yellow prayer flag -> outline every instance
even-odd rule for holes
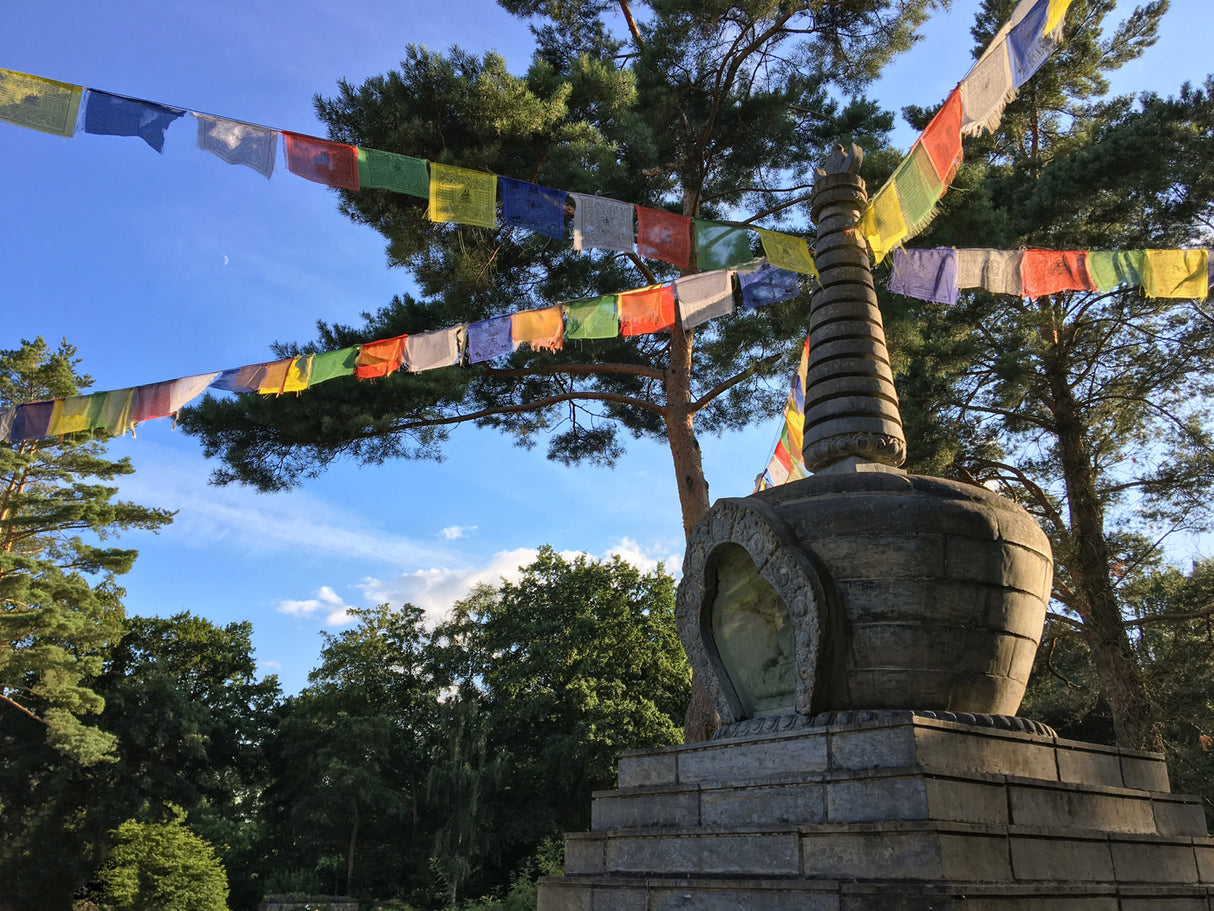
[[[92,394],[56,400],[47,433],[48,437],[83,431],[90,429],[90,410],[93,398]]]
[[[288,369],[287,375],[282,387],[282,392],[299,392],[309,388],[314,356],[307,355],[294,358]]]
[[[1144,293],[1149,297],[1203,300],[1207,298],[1209,285],[1208,268],[1208,249],[1187,249],[1183,250],[1145,250]]]
[[[496,208],[496,175],[442,164],[430,163],[430,191],[429,216],[432,221],[469,224],[493,229],[497,227]]]
[[[1043,34],[1049,34],[1054,28],[1060,24],[1073,0],[1050,0],[1047,12],[1047,17],[1043,29]]]
[[[872,251],[876,262],[881,262],[890,250],[906,237],[908,230],[902,214],[901,204],[894,183],[890,181],[872,198],[859,226]]]
[[[784,233],[763,229],[758,229],[764,252],[770,264],[779,268],[816,276],[818,273],[805,239]]]
[[[0,69],[0,120],[61,136],[72,137],[74,133],[83,87],[8,70]]]

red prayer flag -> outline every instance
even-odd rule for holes
[[[407,335],[402,335],[392,338],[370,342],[362,345],[356,360],[355,375],[361,379],[384,377],[397,371],[402,363]]]
[[[923,145],[941,181],[946,184],[950,182],[962,160],[962,142],[961,138],[962,106],[959,86],[953,91],[922,134],[920,141]]]
[[[1021,267],[1024,296],[1033,298],[1068,290],[1096,290],[1087,267],[1087,254],[1083,251],[1054,251],[1033,249],[1024,251]]]
[[[621,293],[619,297],[620,336],[631,336],[669,330],[673,326],[675,314],[673,285],[658,285],[642,289]]]
[[[673,213],[636,206],[637,224],[637,249],[640,256],[662,260],[684,269],[689,265],[691,244],[690,232],[691,218]]]
[[[282,134],[288,169],[296,175],[321,184],[353,191],[359,189],[357,157],[357,147],[284,131]]]

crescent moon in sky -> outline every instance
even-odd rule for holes
[[[229,258],[226,254],[223,257],[223,265],[226,265],[225,266],[229,264]]]

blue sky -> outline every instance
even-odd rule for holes
[[[220,623],[250,620],[260,663],[294,692],[317,661],[321,630],[339,630],[347,607],[412,600],[436,616],[475,581],[497,582],[547,542],[562,552],[620,553],[642,565],[681,563],[682,533],[668,452],[657,444],[635,444],[614,471],[558,466],[492,432],[457,428],[441,463],[400,462],[378,467],[340,466],[292,493],[269,495],[206,483],[211,469],[195,442],[161,419],[110,446],[138,467],[121,494],[144,504],[179,510],[176,522],[158,535],[132,534],[123,539],[142,554],[125,581],[128,611],[146,616],[188,610]],[[0,123],[0,211],[5,229],[0,248],[0,348],[37,336],[75,343],[97,389],[118,388],[266,360],[271,341],[309,339],[316,319],[349,323],[409,287],[406,274],[387,268],[381,237],[339,215],[332,192],[278,168],[271,181],[196,150],[191,119],[171,126],[162,156],[138,139],[84,135],[64,139]],[[486,0],[452,0],[436,5],[358,0],[339,3],[217,0],[207,3],[48,1],[6,7],[0,37],[0,67],[321,137],[311,96],[333,93],[340,77],[356,83],[397,66],[407,43],[501,51],[514,71],[525,69],[532,44],[526,26]],[[883,79],[874,94],[888,108],[939,101],[968,69],[973,0],[954,0],[952,13],[930,22],[926,39]],[[1174,92],[1184,80],[1200,82],[1211,69],[1214,5],[1207,0],[1174,0],[1158,47],[1117,76],[1114,90]],[[768,425],[702,443],[712,497],[745,495],[767,460],[778,428]]]

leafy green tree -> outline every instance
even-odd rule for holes
[[[116,833],[116,843],[101,874],[109,905],[117,911],[227,911],[227,878],[212,845],[192,833],[184,824],[185,812],[175,807],[166,822],[139,822],[133,819],[120,824]]]
[[[123,611],[117,577],[129,571],[137,553],[133,550],[98,545],[102,539],[128,529],[156,529],[171,521],[171,513],[113,499],[118,489],[106,483],[134,471],[128,460],[106,460],[103,440],[82,432],[53,439],[0,443],[0,710],[5,718],[20,713],[43,724],[48,742],[71,760],[87,765],[112,758],[113,736],[80,720],[101,711],[104,703],[89,683],[100,671],[107,649],[120,636]],[[79,373],[75,349],[64,341],[54,352],[41,338],[15,349],[0,351],[0,410],[29,402],[71,396],[92,383],[89,377]]]
[[[872,147],[893,122],[866,99],[837,100],[837,92],[858,93],[890,58],[907,48],[935,0],[741,0],[707,3],[691,0],[647,4],[502,0],[506,10],[532,21],[538,45],[526,74],[512,75],[500,56],[408,48],[400,69],[316,101],[333,139],[710,219],[739,217],[790,231],[805,230],[810,168],[837,139],[855,137]],[[709,506],[696,429],[717,433],[775,415],[784,403],[779,391],[805,334],[807,297],[687,331],[571,344],[559,352],[518,350],[506,366],[443,370],[367,383],[335,381],[297,398],[208,400],[184,417],[183,425],[226,463],[215,476],[273,490],[299,482],[342,456],[373,462],[399,457],[435,457],[451,425],[470,422],[502,429],[526,446],[548,433],[550,458],[610,464],[622,450],[621,433],[668,442],[685,526],[690,529]],[[411,272],[421,296],[401,295],[357,327],[322,324],[316,341],[281,351],[323,350],[641,286],[672,276],[677,270],[655,260],[596,250],[574,253],[567,242],[504,226],[497,230],[429,222],[423,200],[379,190],[342,194],[342,211],[386,237],[389,261]],[[620,11],[626,33],[612,33]]]
[[[925,465],[1008,491],[1036,514],[1052,539],[1055,555],[1054,618],[1081,636],[1093,659],[1118,744],[1140,748],[1163,747],[1134,644],[1125,624],[1122,588],[1155,559],[1171,533],[1204,525],[1214,476],[1214,441],[1205,407],[1214,360],[1214,320],[1194,301],[1146,297],[1136,288],[1107,292],[1064,292],[1030,300],[970,291],[950,310],[912,305],[909,319],[892,318],[907,358],[901,388],[911,430],[920,432],[910,451]],[[1142,4],[1107,35],[1102,30],[1113,0],[1076,0],[1067,16],[1066,42],[1008,108],[996,133],[967,147],[967,160],[942,215],[918,245],[990,246],[1003,249],[1128,250],[1202,245],[1214,207],[1214,104],[1210,90],[1185,87],[1177,98],[1104,98],[1109,71],[1140,55],[1154,42],[1167,0]],[[973,32],[981,47],[1012,8],[1012,0],[987,0]]]
[[[478,703],[488,749],[480,756],[464,745],[437,763],[460,767],[462,788],[451,788],[458,798],[447,805],[446,819],[477,813],[494,822],[496,842],[480,846],[485,856],[499,855],[502,870],[510,871],[546,838],[589,826],[590,793],[613,784],[616,754],[622,749],[668,744],[677,740],[679,721],[689,693],[690,672],[674,625],[674,581],[661,569],[645,575],[617,557],[603,563],[581,556],[568,561],[545,546],[517,583],[505,582],[496,590],[482,585],[455,606],[451,619],[434,631],[434,652],[438,679],[456,690],[462,700]],[[504,786],[490,794],[476,782],[501,777]]]

